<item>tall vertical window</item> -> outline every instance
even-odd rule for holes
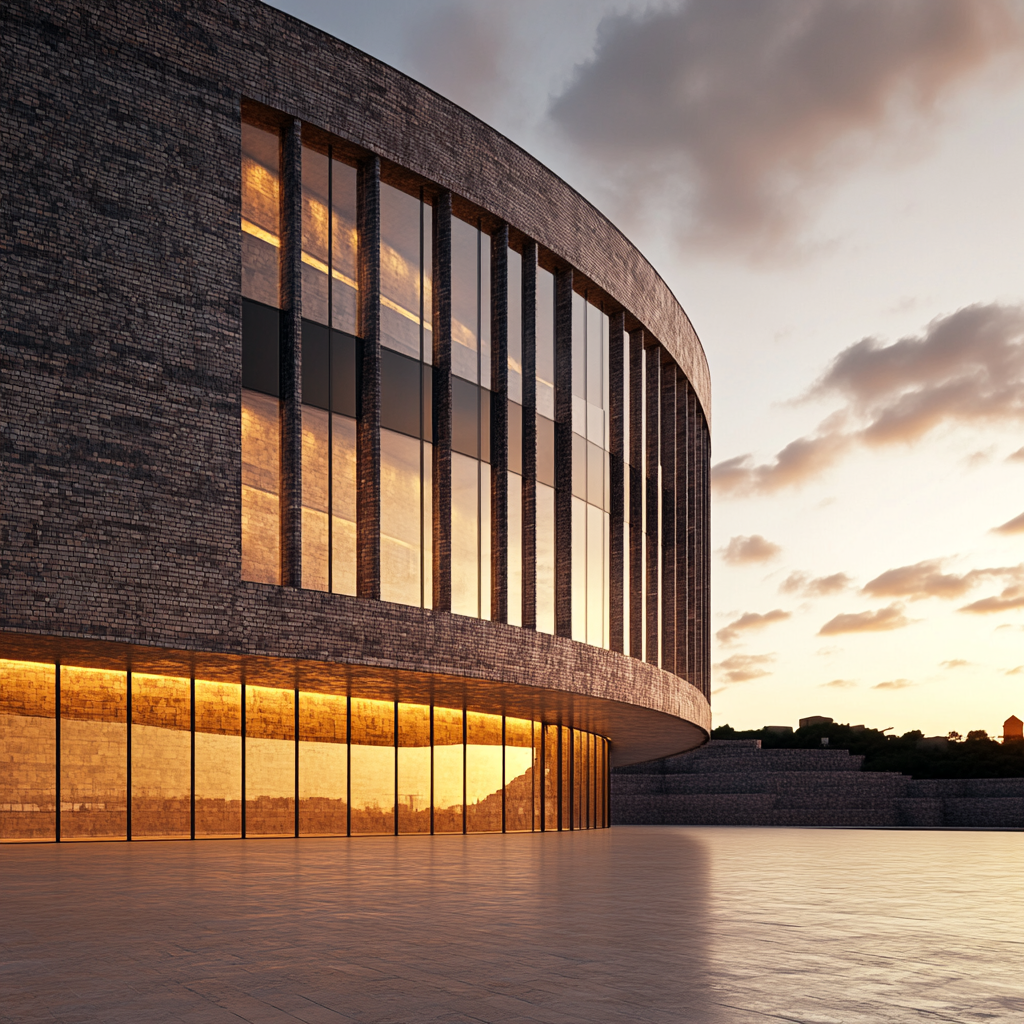
[[[536,627],[538,631],[554,634],[555,626],[555,359],[554,327],[555,321],[555,280],[553,274],[538,266],[536,294],[536,422],[537,451],[536,458]]]
[[[635,656],[639,653],[631,650],[631,614],[636,614],[636,609],[631,607],[630,543],[631,517],[630,505],[631,421],[630,339],[628,333],[623,331],[622,350],[622,394],[620,398],[623,410],[622,470],[623,476],[623,514],[624,526],[622,532],[623,554],[623,577],[622,584],[623,606],[623,654]]]
[[[280,146],[278,133],[242,123],[241,212],[243,327],[243,354],[241,428],[242,466],[242,579],[280,585],[280,373],[279,369],[280,299]]]
[[[452,521],[451,575],[453,612],[480,618],[491,618],[490,568],[491,564],[490,463],[491,378],[490,351],[490,239],[479,227],[456,218],[452,220],[452,459],[451,465]]]
[[[324,152],[304,144],[302,155],[302,293],[303,315],[302,398],[302,578],[304,587],[354,595],[356,591],[356,454],[355,447],[359,345],[355,336],[357,287],[356,169],[335,158],[329,146]]]
[[[573,293],[573,393],[572,400],[573,490],[572,513],[573,559],[572,635],[574,639],[605,647],[610,644],[609,575],[610,500],[608,317],[584,296]]]
[[[424,200],[382,183],[380,190],[381,222],[381,412],[381,598],[409,605],[432,606],[432,338],[430,321],[431,297],[431,209]]]
[[[507,273],[508,420],[507,564],[507,579],[508,623],[517,626],[522,626],[522,534],[523,528],[522,505],[523,374],[522,333],[522,255],[510,248],[508,252]]]

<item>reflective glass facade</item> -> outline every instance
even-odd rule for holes
[[[0,774],[0,840],[161,839],[530,831],[605,827],[607,823],[607,740],[579,729],[480,712],[253,685],[243,685],[48,664],[0,661],[0,737],[4,760]]]
[[[366,163],[321,140],[303,142],[291,176],[282,172],[285,149],[273,132],[247,123],[243,128],[242,578],[366,597],[484,619],[500,616],[511,624],[624,653],[685,677],[707,695],[710,671],[707,638],[707,425],[692,387],[665,349],[609,297],[537,244],[511,233],[484,210],[474,214],[437,186],[413,183],[402,169]],[[301,457],[291,470],[283,449],[292,428],[277,365],[275,314],[300,307]],[[288,294],[281,293],[288,248],[288,191],[281,182],[299,180],[301,273]],[[301,523],[289,526],[281,496],[301,494]],[[289,566],[285,539],[301,532],[301,571]],[[502,338],[502,367],[493,366],[494,337]],[[362,531],[373,531],[380,543],[375,551]]]

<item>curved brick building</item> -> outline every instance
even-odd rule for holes
[[[351,47],[254,0],[149,4],[8,2],[3,7],[3,287],[0,635],[0,838],[11,840],[553,830],[606,826],[608,767],[679,753],[703,743],[708,731],[708,374],[704,354],[684,311],[639,251],[569,186],[505,138],[443,98]]]

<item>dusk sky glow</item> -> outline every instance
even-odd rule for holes
[[[714,724],[753,728],[819,714],[844,722],[937,734],[983,728],[997,736],[1010,713],[1024,718],[1024,277],[1024,2],[993,0],[702,0],[655,4],[586,0],[282,0],[273,4],[402,70],[484,119],[561,175],[615,222],[663,276],[688,313],[706,350],[712,373]]]

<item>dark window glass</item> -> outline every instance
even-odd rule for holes
[[[361,351],[360,340],[351,335],[332,329],[331,334],[331,398],[333,412],[354,418],[359,416],[358,399],[358,381]]]
[[[588,467],[587,448],[587,443],[584,438],[576,433],[572,433],[572,495],[587,500],[587,471]]]
[[[508,470],[518,474],[522,474],[522,423],[523,413],[522,406],[510,400],[508,406]]]
[[[327,327],[309,320],[303,320],[302,331],[302,398],[303,404],[326,410],[329,405],[329,339]]]
[[[414,437],[420,437],[420,365],[418,361],[389,350],[381,350],[381,426]]]
[[[478,457],[479,447],[479,389],[468,381],[452,376],[452,446],[453,450],[472,457]]]
[[[536,476],[538,481],[549,486],[555,486],[555,441],[554,422],[538,414],[536,418],[537,434]]]
[[[243,351],[242,366],[243,388],[279,397],[280,362],[279,358],[280,314],[277,309],[248,299],[243,299],[242,345]]]
[[[490,463],[491,409],[491,392],[486,388],[480,388],[480,395],[481,408],[480,413],[480,457],[482,461]]]
[[[422,375],[422,392],[423,408],[422,421],[425,441],[433,444],[436,437],[437,430],[433,415],[433,405],[432,382],[433,371],[431,366],[424,364]]]

